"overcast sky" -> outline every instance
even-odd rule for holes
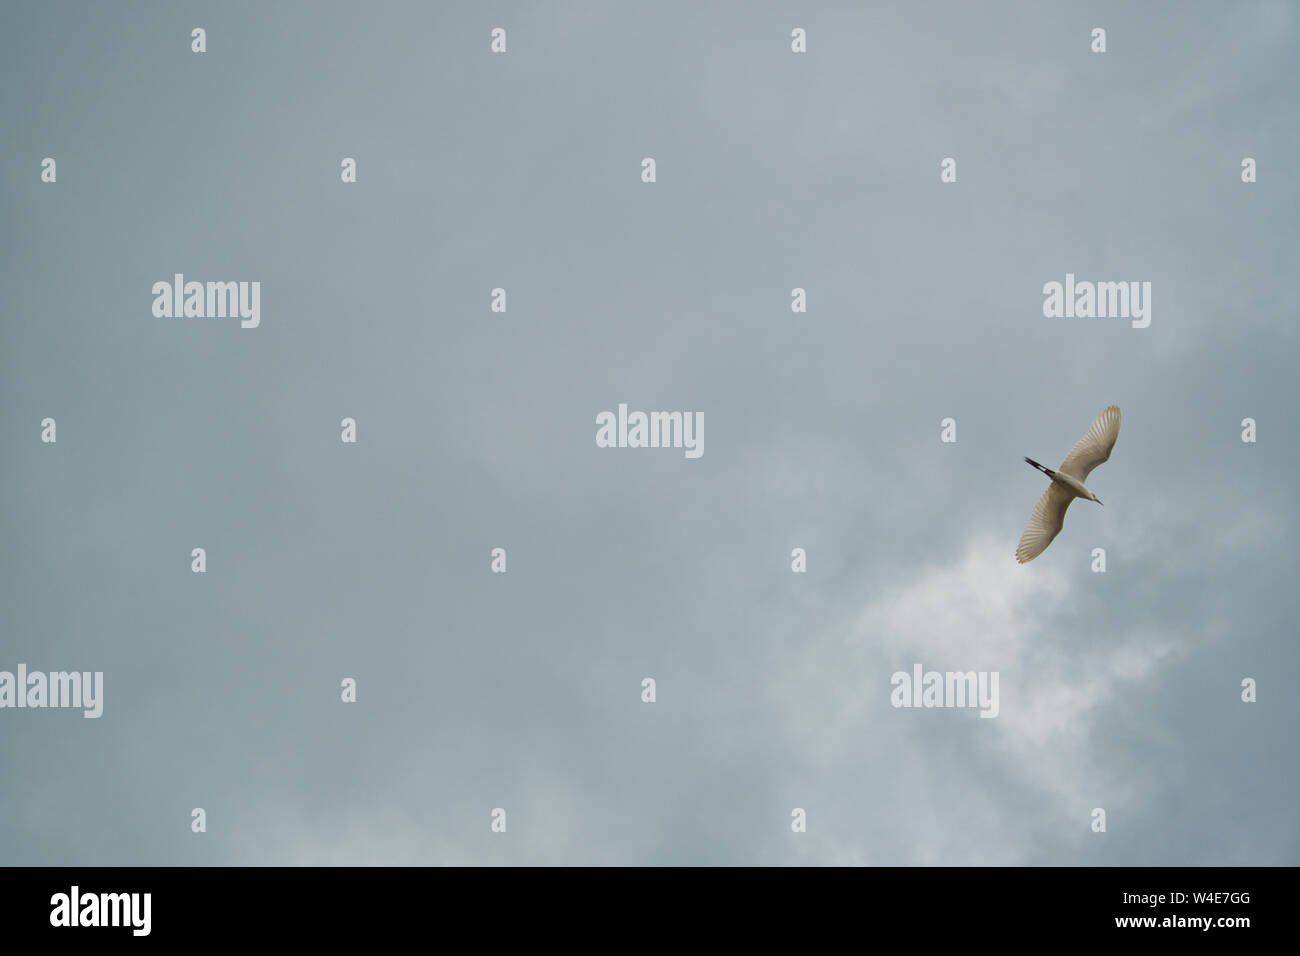
[[[104,712],[0,709],[0,863],[39,864],[1300,864],[1295,556],[1299,12],[1290,2],[1137,4],[545,3],[13,4],[0,35],[0,498],[0,669],[104,671]],[[1022,456],[1054,466],[1110,403],[1125,415],[1114,457],[1088,480],[1106,507],[1079,501],[1046,554],[1020,567],[1015,545],[1045,482]],[[261,281],[261,323],[153,316],[151,286],[180,272],[190,280]],[[914,666],[1000,673],[1000,711],[892,708],[890,677]],[[703,412],[705,451],[597,448],[595,416],[618,408]],[[1119,318],[1044,318],[1042,287],[1066,277],[1152,283],[1150,327]],[[507,54],[489,52],[491,28],[507,30]],[[939,183],[942,158],[957,159],[957,183]],[[207,53],[191,53],[191,28],[207,29]],[[342,158],[356,158],[358,183],[340,182]],[[791,313],[792,288],[807,289],[807,314]],[[357,419],[357,444],[340,441],[342,418]],[[1092,28],[1107,29],[1107,53],[1090,52]],[[793,28],[807,29],[807,54],[790,52]],[[1257,160],[1258,183],[1241,182],[1242,158]],[[207,549],[207,573],[190,572],[194,547]],[[507,289],[506,313],[489,311],[494,287]],[[807,833],[792,833],[791,809],[807,810]],[[641,182],[642,158],[656,159],[657,183]],[[340,701],[343,678],[357,680],[357,703]],[[57,160],[57,182],[41,182],[42,158]]]

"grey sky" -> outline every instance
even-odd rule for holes
[[[1020,4],[547,3],[12,5],[1,38],[0,536],[0,668],[103,670],[104,717],[69,711],[0,710],[0,862],[23,864],[447,863],[1298,864],[1295,542],[1296,179],[1299,12],[1290,3]],[[1051,549],[1022,568],[1013,550],[1043,483],[1023,455],[1054,465],[1109,403],[1125,411],[1115,456],[1088,480],[1107,507],[1076,503]],[[889,677],[916,664],[1001,672],[1001,714],[891,708]],[[178,271],[195,280],[261,280],[263,323],[152,317],[150,286]],[[618,406],[704,412],[705,454],[595,447],[595,415]],[[1152,282],[1152,321],[1043,318],[1041,286],[1065,277]],[[488,53],[494,26],[508,30],[508,55]],[[489,573],[491,548],[508,549],[508,574]],[[359,421],[358,445],[339,442],[342,417]],[[1088,52],[1092,27],[1107,28],[1108,53]],[[808,574],[790,573],[791,548],[808,549]],[[342,157],[358,159],[357,184],[339,183]],[[489,832],[491,808],[508,809],[508,833]],[[943,157],[957,158],[958,183],[939,184]],[[190,573],[191,548],[207,548],[208,573]],[[208,833],[190,833],[190,808],[206,808]],[[488,311],[494,286],[508,289],[508,313]],[[794,26],[808,30],[808,54],[789,52]],[[808,314],[789,311],[794,286],[808,289]],[[1107,809],[1107,834],[1089,832],[1091,808]],[[358,679],[358,703],[339,702],[344,676]],[[208,53],[190,53],[192,27],[207,29]],[[658,183],[640,183],[642,157],[657,159]],[[1258,160],[1259,182],[1240,182],[1243,156]],[[1089,571],[1092,548],[1107,548],[1107,574]],[[957,444],[938,441],[945,416],[958,420]],[[791,808],[807,809],[808,833],[791,833]],[[57,444],[39,442],[44,417],[58,420]],[[57,159],[58,183],[39,181],[43,157]],[[1258,420],[1258,443],[1239,441],[1245,416]],[[1246,676],[1259,680],[1259,702],[1240,702]],[[640,702],[644,676],[657,679],[657,703]]]

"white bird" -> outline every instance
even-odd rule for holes
[[[1016,557],[1019,563],[1026,563],[1042,553],[1062,529],[1066,509],[1076,497],[1103,503],[1084,484],[1091,472],[1109,459],[1120,429],[1121,419],[1119,406],[1112,405],[1106,408],[1065,458],[1058,470],[1054,471],[1026,457],[1025,461],[1049,476],[1052,482],[1037,503],[1017,548]]]

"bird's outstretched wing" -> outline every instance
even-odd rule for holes
[[[1075,478],[1082,482],[1086,481],[1091,471],[1108,460],[1117,439],[1121,423],[1120,407],[1113,405],[1105,409],[1067,456],[1058,470]]]
[[[1074,496],[1058,482],[1052,481],[1037,502],[1027,526],[1022,535],[1016,553],[1017,561],[1022,564],[1032,560],[1043,552],[1062,529],[1065,513]]]

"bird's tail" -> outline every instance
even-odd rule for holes
[[[1055,477],[1056,472],[1025,456],[1025,461],[1034,467],[1051,477]]]

